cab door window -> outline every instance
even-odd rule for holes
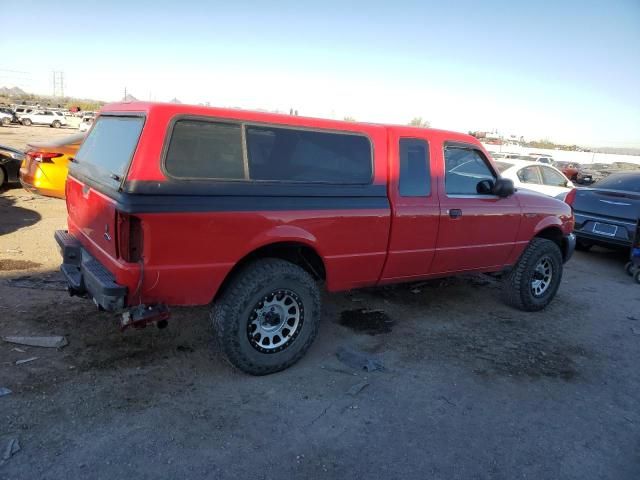
[[[409,138],[401,138],[399,142],[400,162],[399,189],[399,195],[406,197],[412,197],[429,196],[431,192],[431,181],[429,159],[429,150],[427,142],[421,139]]]
[[[470,148],[451,146],[447,146],[444,153],[445,161],[445,181],[446,193],[449,195],[480,195],[477,190],[479,182],[485,180],[489,180],[495,183],[496,177],[483,155],[477,150]]]

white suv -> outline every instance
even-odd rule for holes
[[[26,126],[35,125],[48,125],[51,127],[56,128],[67,125],[67,121],[63,114],[60,112],[49,110],[40,110],[42,111],[37,111],[24,115],[22,115],[20,119],[22,124]]]

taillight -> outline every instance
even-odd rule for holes
[[[61,153],[50,152],[38,151],[30,151],[26,154],[34,160],[41,163],[53,163],[52,159],[61,157],[64,155]]]
[[[141,222],[139,218],[122,212],[117,212],[116,220],[118,240],[118,256],[128,262],[137,262],[142,258],[143,238],[143,234]]]
[[[574,188],[572,190],[568,192],[565,198],[565,203],[566,203],[573,208],[573,204],[575,200],[577,190],[578,189]]]

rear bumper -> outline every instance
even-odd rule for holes
[[[631,246],[635,231],[636,226],[635,222],[626,221],[619,219],[593,215],[581,212],[575,212],[575,225],[574,232],[578,239],[592,243],[604,245],[627,247]],[[601,234],[593,227],[597,223],[602,223],[616,228],[615,234],[611,235]]]
[[[570,234],[564,237],[562,242],[563,250],[563,259],[565,263],[571,258],[575,250],[576,244],[576,237],[572,232]]]
[[[66,231],[58,230],[54,236],[60,248],[63,259],[61,270],[67,282],[70,294],[90,298],[101,309],[112,312],[119,312],[124,310],[126,303],[127,287],[117,284],[112,274],[99,262],[81,246],[80,242]]]

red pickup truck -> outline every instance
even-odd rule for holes
[[[234,365],[250,374],[266,374],[287,368],[303,356],[316,336],[320,322],[320,289],[335,291],[454,275],[465,272],[492,272],[503,276],[505,301],[528,312],[544,308],[557,293],[564,264],[574,252],[573,215],[569,204],[525,191],[515,192],[511,181],[501,178],[480,143],[469,135],[431,129],[334,121],[236,110],[158,103],[119,103],[104,107],[70,166],[66,190],[69,230],[56,232],[70,293],[91,299],[101,309],[121,314],[121,326],[165,325],[171,305],[211,305],[211,318],[220,347]]]

